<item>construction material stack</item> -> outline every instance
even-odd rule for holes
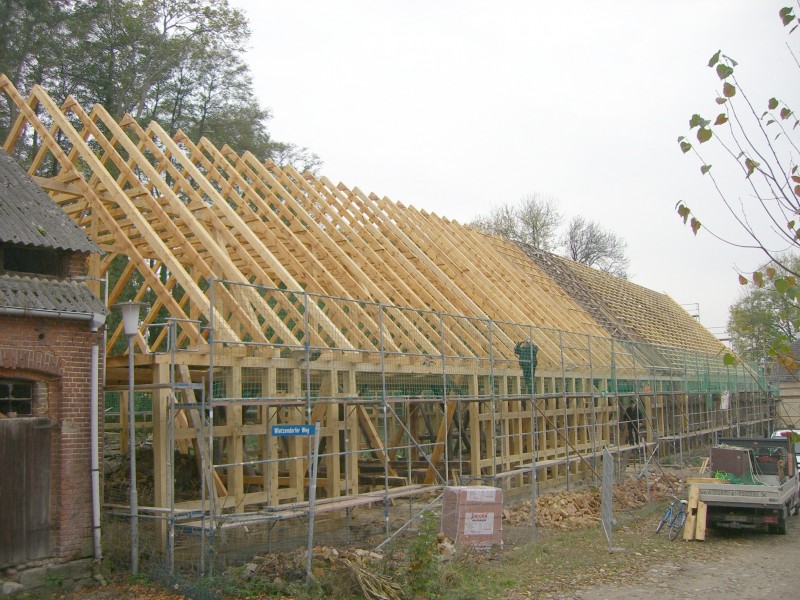
[[[456,486],[444,488],[441,532],[458,545],[488,547],[502,545],[502,521],[503,493],[502,489],[488,486]]]

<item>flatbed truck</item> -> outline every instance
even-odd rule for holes
[[[712,528],[723,527],[737,529],[765,529],[773,533],[786,534],[788,530],[788,517],[796,513],[800,504],[800,479],[794,453],[794,446],[788,439],[768,438],[721,438],[711,451],[710,464],[711,471],[719,482],[694,484],[699,488],[699,500],[707,504],[707,525]]]

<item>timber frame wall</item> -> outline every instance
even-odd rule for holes
[[[151,393],[156,507],[211,507],[215,514],[246,512],[271,507],[296,508],[307,500],[308,441],[270,437],[271,424],[320,422],[322,428],[321,493],[327,500],[367,498],[376,489],[401,495],[452,482],[497,482],[527,469],[535,458],[541,482],[559,482],[593,472],[587,456],[608,445],[622,452],[617,422],[621,406],[638,396],[646,414],[644,438],[649,448],[682,449],[686,443],[721,432],[764,430],[773,418],[773,402],[759,374],[743,365],[728,368],[721,363],[722,344],[667,296],[352,187],[212,144],[166,133],[157,123],[141,124],[128,115],[117,121],[99,104],[87,111],[70,97],[59,105],[39,86],[25,98],[0,74],[0,87],[16,118],[3,146],[11,156],[24,156],[29,173],[106,254],[89,260],[90,276],[107,282],[108,305],[127,299],[151,303],[135,339],[137,389]],[[197,498],[176,502],[171,469],[172,447],[202,458],[207,504]],[[540,347],[533,389],[526,389],[514,345],[530,338]],[[127,357],[107,357],[107,386],[122,388],[127,380]],[[121,325],[109,331],[108,348],[113,349],[122,334]]]

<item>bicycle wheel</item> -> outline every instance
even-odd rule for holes
[[[673,540],[677,538],[679,534],[683,529],[686,519],[686,515],[685,511],[681,509],[676,515],[670,524],[668,535],[670,540]]]
[[[672,508],[670,505],[667,509],[664,515],[661,520],[658,524],[656,528],[655,533],[659,533],[665,525],[669,522],[672,515]]]

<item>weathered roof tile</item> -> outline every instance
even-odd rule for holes
[[[91,242],[81,228],[75,224],[5,151],[0,148],[0,242],[81,252],[98,252],[99,248]]]
[[[92,314],[96,313],[107,314],[104,304],[94,296],[89,288],[81,282],[65,280],[55,280],[35,277],[8,275],[0,275],[0,307],[7,308],[34,311],[52,312],[54,316],[60,314]]]

